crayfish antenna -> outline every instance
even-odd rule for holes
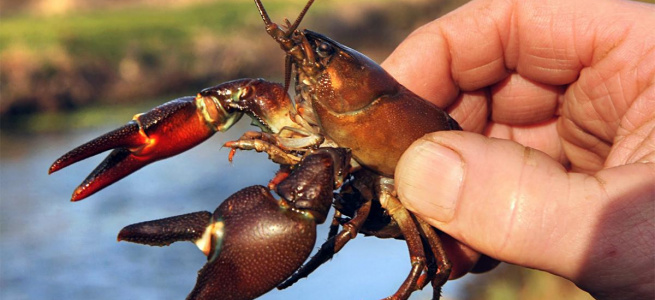
[[[280,44],[287,54],[285,60],[285,82],[284,87],[287,93],[290,85],[291,67],[292,59],[288,51],[289,51],[296,45],[291,39],[292,34],[296,31],[299,25],[314,1],[315,0],[309,0],[292,25],[285,18],[285,25],[289,28],[285,31],[276,24],[272,22],[261,1],[262,0],[255,0],[259,12],[264,22],[267,33]]]
[[[255,0],[256,5],[261,16],[266,26],[267,27],[268,27],[273,24],[264,7],[261,1],[262,0]]]
[[[299,15],[296,20],[290,28],[289,26],[289,33],[290,33],[296,30],[307,12],[311,5],[313,4],[314,0],[309,0]]]
[[[286,32],[280,29],[278,25],[272,22],[268,14],[261,1],[262,0],[255,0],[258,10],[266,27],[266,31],[277,41],[281,43],[283,42],[282,39],[289,39],[293,33],[298,27],[308,10],[311,6],[315,0],[309,0],[299,15],[296,19],[294,23],[289,26]],[[288,26],[288,20],[287,23]]]

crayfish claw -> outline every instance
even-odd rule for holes
[[[210,221],[212,214],[207,211],[202,211],[161,219],[133,224],[125,227],[118,234],[117,240],[153,246],[167,246],[175,242],[182,241],[190,241],[195,243],[202,238],[205,231]]]
[[[113,151],[100,163],[74,191],[71,200],[73,202],[81,200],[108,186],[132,173],[141,168],[149,163],[149,161],[139,159],[131,153],[128,149],[120,148]]]
[[[200,248],[202,243],[197,242],[201,239],[209,251],[205,252],[208,261],[199,272],[196,285],[186,299],[254,299],[274,288],[301,266],[312,250],[316,239],[316,223],[312,218],[296,210],[285,207],[264,186],[251,186],[237,192],[225,200],[210,217],[204,212],[198,218],[207,220],[202,229],[199,221],[193,238],[198,238],[198,232],[204,233],[196,243]],[[160,233],[178,221],[179,216],[172,219],[163,219],[155,222],[156,232]],[[144,225],[136,224],[137,228],[146,228],[153,224],[145,221]],[[119,239],[126,235],[121,232]],[[164,234],[153,234],[158,237]],[[150,236],[150,231],[145,230]],[[177,240],[165,240],[171,242]]]
[[[120,128],[107,133],[68,152],[54,162],[49,169],[50,174],[67,166],[110,149],[115,149],[82,183],[74,192],[71,201],[81,200],[134,172],[147,164],[176,155],[197,145],[213,135],[219,125],[224,129],[230,126],[238,114],[227,114],[217,119],[219,124],[208,124],[206,108],[212,104],[212,99],[189,97],[182,97],[163,104],[145,113],[135,115],[132,121]]]
[[[143,143],[143,137],[138,134],[139,130],[139,123],[132,121],[117,129],[105,134],[71,150],[56,160],[51,166],[48,173],[51,174],[70,165],[100,153],[116,148],[126,148],[137,147]]]

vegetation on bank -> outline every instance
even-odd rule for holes
[[[264,31],[262,22],[252,1],[224,0],[179,7],[132,6],[120,9],[96,10],[43,17],[23,13],[3,17],[0,29],[0,98],[0,113],[5,124],[16,116],[22,116],[38,112],[53,112],[66,111],[97,103],[125,104],[170,94],[189,93],[223,81],[244,77],[280,78],[283,73],[283,53]],[[401,4],[388,0],[382,1],[366,0],[354,1],[316,1],[301,25],[324,33],[379,60],[385,56],[414,28],[437,17],[461,1],[412,1]],[[266,0],[266,7],[273,20],[281,24],[284,17],[295,18],[305,2],[296,0]]]
[[[184,46],[196,30],[204,28],[218,34],[239,28],[244,25],[245,19],[238,16],[252,17],[246,8],[251,8],[252,4],[244,1],[232,1],[205,4],[177,9],[148,7],[103,11],[90,11],[79,14],[59,15],[46,17],[24,14],[4,18],[0,32],[0,52],[18,44],[40,51],[63,46],[72,55],[93,56],[115,62],[122,58],[124,51],[130,43],[137,41],[145,47],[150,47],[153,51],[160,47],[159,43],[164,42],[171,47]]]
[[[129,103],[144,98],[196,89],[240,73],[252,73],[256,67],[255,49],[262,47],[260,41],[265,38],[261,21],[253,4],[248,1],[231,0],[179,8],[160,8],[146,7],[104,11],[94,11],[60,16],[40,17],[26,14],[4,17],[0,29],[0,95],[2,99],[0,113],[4,117],[43,111],[62,111],[98,102]],[[289,1],[268,1],[267,6],[270,13],[279,16],[296,5]]]

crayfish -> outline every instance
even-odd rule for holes
[[[457,122],[442,110],[406,89],[376,63],[360,53],[316,32],[296,29],[314,0],[309,1],[293,24],[286,20],[283,26],[272,22],[260,0],[254,0],[268,32],[286,54],[285,84],[256,79],[239,79],[204,89],[195,96],[178,98],[137,116],[125,125],[76,148],[56,160],[50,168],[50,173],[104,151],[114,149],[108,156],[73,192],[72,202],[83,199],[150,163],[181,153],[204,141],[218,131],[226,131],[246,113],[262,131],[248,131],[237,140],[224,143],[230,149],[230,161],[236,150],[253,150],[267,153],[272,161],[280,165],[280,170],[267,186],[253,186],[242,189],[229,197],[212,213],[204,211],[130,225],[119,231],[119,240],[163,247],[177,241],[192,241],[207,255],[207,263],[199,272],[197,282],[187,299],[253,299],[276,287],[285,288],[309,274],[329,259],[359,233],[380,237],[406,240],[412,269],[391,299],[407,299],[413,291],[432,283],[435,299],[439,298],[441,287],[448,278],[451,266],[440,241],[439,232],[403,207],[395,195],[393,176],[396,164],[406,148],[424,134],[441,130],[461,130]],[[327,240],[313,257],[306,262],[316,242],[316,225],[325,222],[332,206],[335,210]],[[288,92],[293,78],[295,95],[293,101]]]

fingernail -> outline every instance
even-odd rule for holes
[[[422,139],[414,143],[402,157],[398,165],[398,169],[396,173],[396,186],[399,197],[406,207],[422,217],[445,223],[449,222],[453,218],[457,201],[463,180],[464,172],[461,156],[451,149],[429,140]]]

